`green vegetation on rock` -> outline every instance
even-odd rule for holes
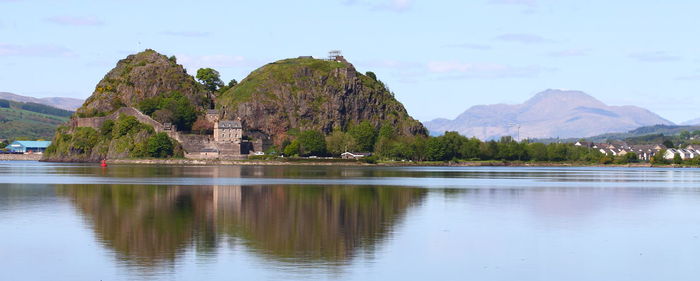
[[[137,104],[137,108],[143,113],[150,116],[160,123],[171,123],[177,126],[177,129],[183,131],[190,131],[197,118],[198,113],[196,108],[185,96],[178,92],[169,92],[167,93],[162,93],[154,97],[144,99]]]
[[[177,142],[170,139],[167,134],[161,133],[156,134],[152,127],[139,122],[134,116],[121,115],[116,121],[106,120],[98,131],[89,127],[74,127],[60,126],[51,144],[44,155],[47,160],[62,161],[71,161],[94,162],[107,158],[132,158],[147,157],[162,158],[182,156],[182,151]]]
[[[271,138],[278,146],[289,136],[288,132],[294,129],[302,131],[315,130],[327,135],[336,130],[344,131],[365,121],[374,129],[386,123],[396,128],[397,134],[406,136],[411,135],[426,135],[427,132],[420,122],[410,117],[401,103],[396,100],[391,92],[380,81],[357,72],[352,65],[348,63],[308,58],[284,59],[268,64],[254,71],[237,85],[218,96],[216,106],[228,117],[241,117],[249,130]]]

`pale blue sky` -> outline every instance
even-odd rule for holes
[[[697,16],[700,6],[698,1],[625,1],[491,0],[447,1],[405,0],[231,1],[140,1],[0,0],[0,90],[39,97],[58,96],[89,97],[96,84],[119,59],[147,47],[168,55],[175,55],[191,74],[199,67],[212,67],[220,71],[224,80],[242,79],[251,71],[267,62],[302,55],[325,56],[328,50],[340,49],[359,71],[373,71],[392,89],[414,117],[424,121],[439,117],[453,118],[472,105],[496,103],[520,103],[538,92],[550,88],[582,90],[611,105],[636,105],[645,107],[675,122],[700,117],[696,106],[700,101],[700,40]]]

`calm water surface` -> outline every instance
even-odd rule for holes
[[[375,168],[358,167],[168,166],[111,166],[105,169],[91,164],[61,164],[30,162],[0,162],[0,280],[637,280],[698,280],[700,273],[700,169],[601,168],[433,168],[419,167]]]

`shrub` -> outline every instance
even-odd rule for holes
[[[142,100],[137,106],[138,109],[145,114],[150,116],[162,123],[169,122],[173,123],[180,130],[187,131],[191,130],[193,124],[197,118],[197,110],[187,97],[178,92],[170,92],[168,93],[161,94],[155,97]]]
[[[174,145],[172,141],[169,136],[165,133],[161,132],[154,135],[147,139],[146,151],[148,156],[156,158],[165,158],[173,156]]]
[[[121,115],[117,120],[113,126],[112,135],[113,138],[118,138],[127,134],[140,128],[140,122],[133,116]]]
[[[365,163],[372,164],[376,164],[378,159],[377,158],[375,155],[370,155],[372,156],[368,156],[360,158],[359,161]]]
[[[113,120],[109,119],[105,121],[100,128],[100,134],[103,136],[111,136],[115,123]]]
[[[72,147],[77,150],[81,153],[86,153],[92,150],[92,149],[99,141],[100,137],[97,131],[90,127],[78,127],[73,135],[72,140]]]
[[[284,150],[284,154],[287,156],[292,156],[299,155],[299,142],[298,140],[294,140],[289,144],[285,146]]]

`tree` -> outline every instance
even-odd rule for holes
[[[681,131],[679,135],[681,139],[686,140],[690,138],[690,132],[689,132],[685,130],[684,130],[682,131]]]
[[[155,111],[151,115],[153,119],[161,123],[174,123],[175,119],[175,115],[174,114],[171,110],[167,109],[159,109]]]
[[[352,136],[347,133],[343,132],[339,130],[335,130],[330,136],[326,137],[326,143],[328,152],[336,156],[341,154],[347,151],[354,151],[356,146],[355,140]]]
[[[665,139],[662,144],[668,148],[673,148],[675,147],[674,143],[670,140],[669,139]]]
[[[366,73],[366,77],[367,76],[371,78],[376,81],[377,81],[377,77],[375,73],[371,71],[367,71]]]
[[[221,87],[218,91],[218,93],[222,93],[225,92],[234,87],[238,84],[238,81],[236,79],[232,79],[226,86]]]
[[[682,158],[680,154],[679,153],[675,153],[673,159],[673,163],[676,164],[681,164],[682,162]]]
[[[219,72],[211,68],[201,68],[197,71],[196,78],[208,91],[215,92],[220,88],[224,86],[223,82],[220,78]]]
[[[285,146],[283,151],[286,156],[297,156],[300,154],[299,151],[299,141],[297,140],[293,140],[292,142]]]
[[[320,131],[310,130],[301,133],[298,139],[299,147],[299,155],[306,156],[322,156],[326,154],[326,145],[325,136]]]
[[[466,160],[469,160],[478,159],[480,155],[479,150],[480,144],[481,146],[481,141],[477,138],[471,138],[463,141],[460,148],[459,149],[459,153],[460,157]]]
[[[365,152],[369,152],[373,151],[374,143],[375,145],[377,135],[374,127],[367,121],[363,121],[357,125],[350,128],[349,133],[355,140],[357,145],[358,149]]]
[[[139,110],[145,114],[150,116],[162,123],[170,122],[177,126],[177,130],[187,131],[191,130],[193,124],[197,118],[197,109],[187,97],[179,92],[174,91],[160,94],[158,96],[142,100],[138,105]]]
[[[205,117],[200,116],[193,124],[192,127],[192,131],[196,132],[200,134],[210,134],[212,133],[214,128],[214,124],[213,123],[208,121]]]
[[[624,154],[621,159],[622,163],[634,163],[639,161],[638,156],[637,154],[633,152],[629,152],[629,153]]]
[[[390,124],[386,123],[388,124],[383,124],[380,128],[378,135],[379,139],[380,138],[394,139],[394,138],[396,135],[394,127]]]
[[[436,137],[432,137],[434,138],[429,138],[426,144],[427,159],[433,161],[441,161],[448,160],[447,155],[446,146],[442,138]]]
[[[545,144],[541,143],[531,143],[527,145],[528,155],[530,155],[531,159],[531,160],[538,161],[547,161],[548,159],[547,151],[547,147]]]
[[[653,164],[665,164],[667,163],[665,158],[664,157],[665,153],[666,155],[667,150],[663,149],[651,156],[650,163]]]
[[[148,154],[148,156],[156,158],[165,158],[173,155],[174,146],[169,136],[166,133],[162,132],[154,135],[147,139],[147,146],[146,150]]]

